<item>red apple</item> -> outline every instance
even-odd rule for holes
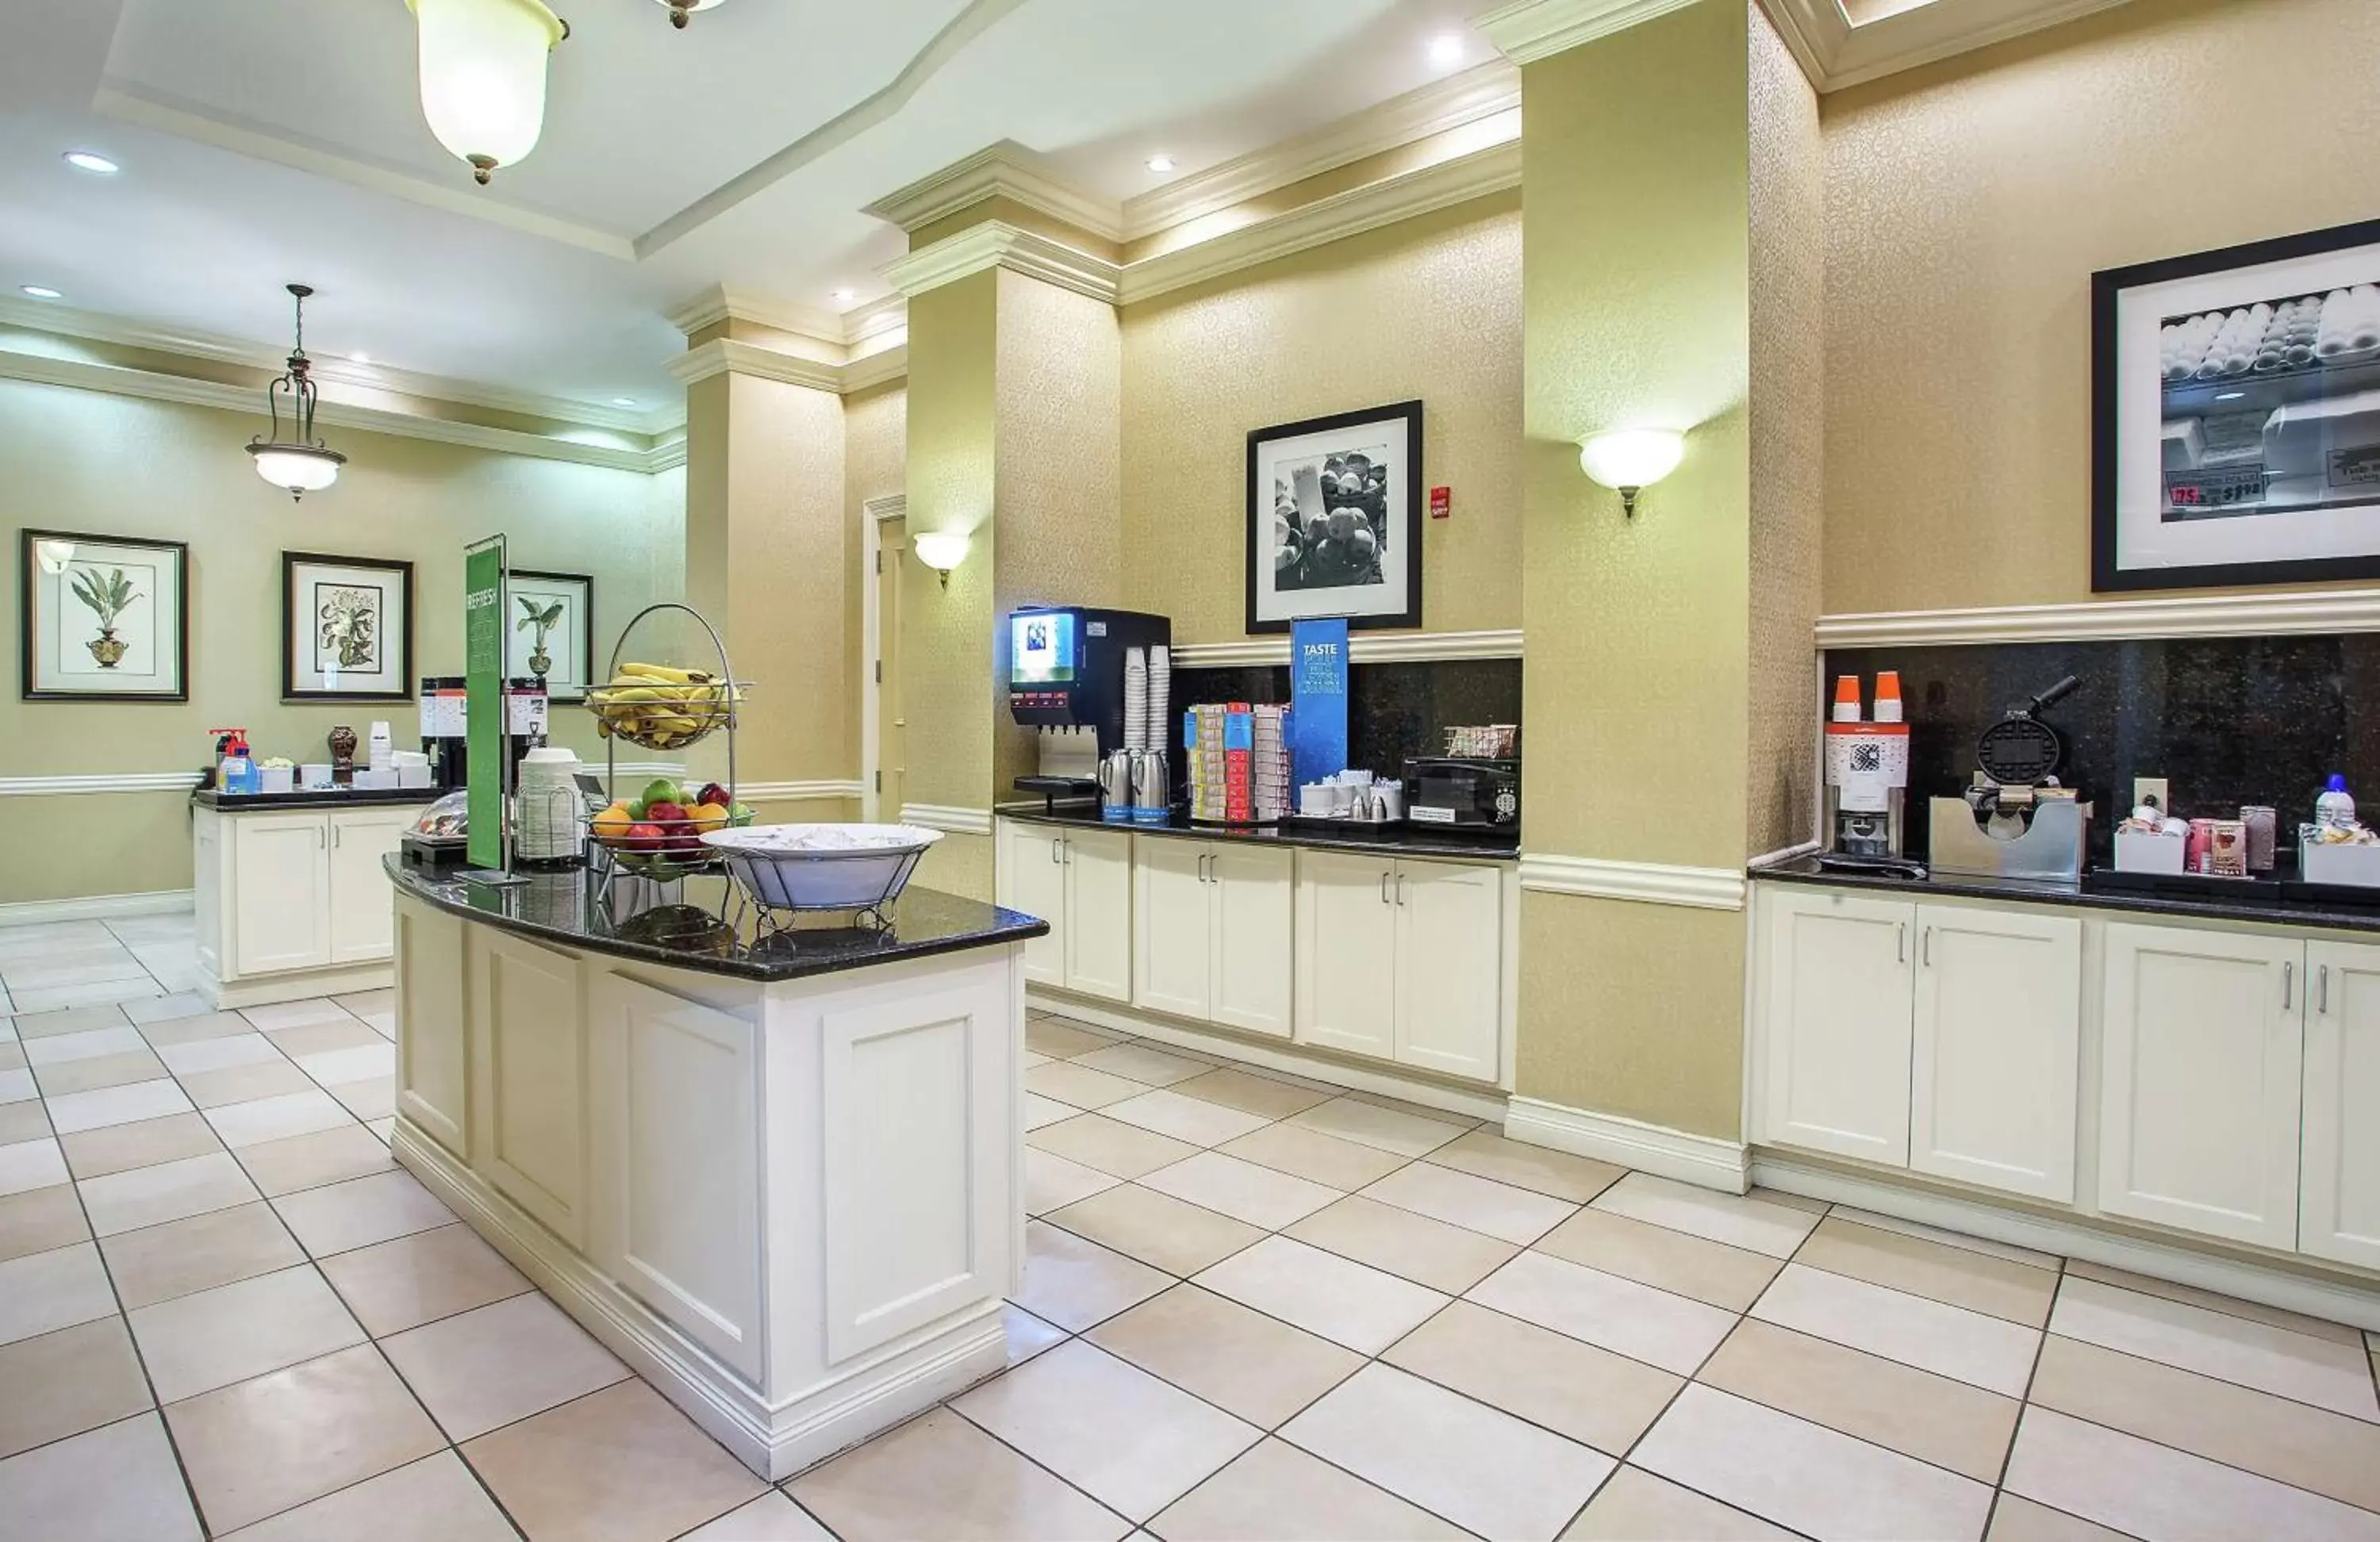
[[[623,844],[633,850],[651,852],[663,849],[666,839],[663,830],[658,825],[649,822],[638,822],[629,826],[625,833]]]
[[[673,802],[662,801],[649,803],[645,817],[647,821],[669,829],[684,823],[689,817],[685,807]]]
[[[693,802],[698,806],[707,805],[724,808],[732,806],[732,795],[719,783],[713,782],[705,785]]]

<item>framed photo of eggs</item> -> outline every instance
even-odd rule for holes
[[[1352,628],[1418,627],[1422,623],[1423,404],[1418,400],[1252,431],[1247,437],[1246,630],[1251,633],[1287,632],[1299,620],[1345,617]]]
[[[2097,273],[2093,279],[2094,458],[2093,589],[2100,592],[2380,578],[2380,219],[2338,227]]]

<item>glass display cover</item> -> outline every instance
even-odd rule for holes
[[[1071,684],[1076,679],[1077,661],[1076,616],[1073,613],[1061,611],[1012,615],[1012,685],[1019,686]]]

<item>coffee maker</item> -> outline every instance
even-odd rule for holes
[[[1863,720],[1860,679],[1851,674],[1838,677],[1831,720],[1825,726],[1823,838],[1828,854],[1856,860],[1895,862],[1902,857],[1910,752],[1909,726],[1902,719],[1898,674],[1881,671],[1876,677],[1874,722]]]
[[[1160,683],[1171,637],[1170,618],[1148,613],[1076,606],[1041,606],[1018,609],[1007,617],[1006,664],[1009,706],[1014,722],[1039,730],[1038,774],[1014,779],[1016,787],[1051,798],[1099,795],[1111,758],[1129,753],[1163,752],[1165,734],[1164,688]],[[1151,773],[1125,765],[1125,786],[1136,789]],[[1161,808],[1165,796],[1161,760],[1150,794]],[[1127,671],[1128,655],[1140,662],[1138,671]]]
[[[468,781],[467,680],[462,675],[421,678],[419,699],[421,750],[430,757],[432,785],[448,792],[465,787]],[[549,720],[547,686],[541,676],[508,678],[504,684],[506,726],[506,751],[516,769],[528,749],[545,742]]]

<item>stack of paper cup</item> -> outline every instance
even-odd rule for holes
[[[1149,674],[1145,649],[1132,648],[1126,650],[1124,662],[1124,692],[1123,715],[1124,748],[1131,750],[1148,749],[1148,717]]]
[[[1170,648],[1164,645],[1154,645],[1148,650],[1145,740],[1148,747],[1163,749],[1167,745],[1170,705]]]

